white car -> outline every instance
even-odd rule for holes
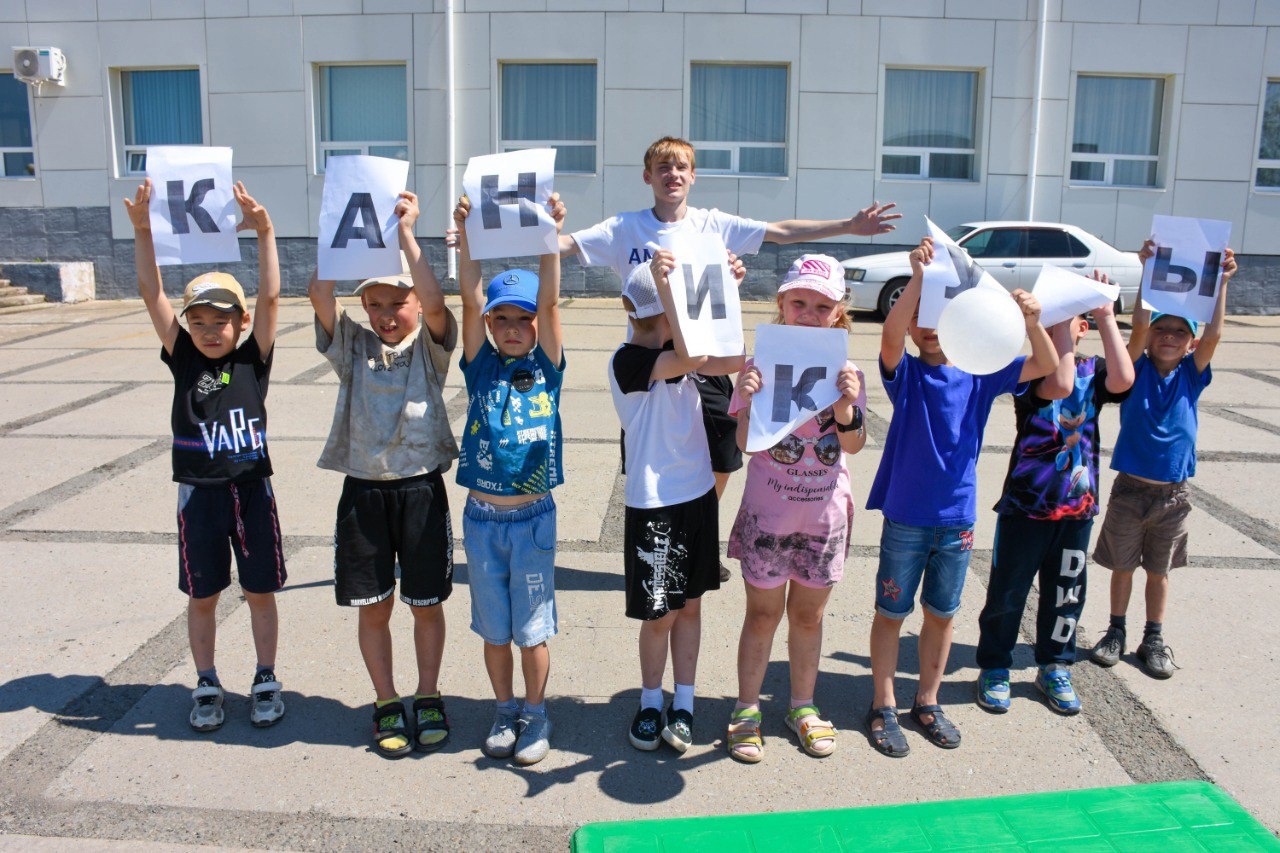
[[[1031,291],[1043,264],[1051,264],[1086,276],[1096,269],[1121,286],[1116,308],[1121,314],[1130,311],[1135,302],[1143,268],[1136,253],[1120,251],[1099,238],[1073,225],[1057,223],[1018,221],[990,221],[962,224],[949,229],[945,232],[1000,283],[1010,291],[1021,288]],[[905,287],[911,275],[908,251],[859,256],[842,261],[849,290],[852,308],[887,314]]]

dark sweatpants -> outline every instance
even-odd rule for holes
[[[1056,662],[1069,665],[1074,662],[1076,653],[1076,626],[1085,602],[1087,553],[1092,520],[1041,521],[1013,515],[999,515],[997,524],[992,564],[985,605],[979,617],[980,635],[976,656],[980,669],[1008,669],[1012,663],[1012,651],[1017,641],[1021,619],[1033,579],[1038,575],[1040,592],[1036,626],[1035,661],[1041,666]]]

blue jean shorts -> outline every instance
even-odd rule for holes
[[[472,620],[471,629],[488,644],[503,645],[513,641],[519,647],[531,647],[541,643],[558,633],[554,589],[554,570],[556,535],[556,506],[550,494],[514,509],[490,506],[469,496],[464,510],[463,527],[471,598]]]
[[[919,526],[897,523],[885,518],[882,530],[879,567],[876,580],[876,610],[890,619],[903,619],[913,612],[916,593],[923,587],[920,596],[921,606],[940,618],[950,618],[958,611],[973,544],[973,525],[945,526]]]

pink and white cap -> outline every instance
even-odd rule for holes
[[[810,289],[836,301],[844,300],[846,292],[846,286],[843,267],[838,260],[828,255],[814,254],[806,254],[799,257],[791,266],[778,289],[779,293],[798,288]]]

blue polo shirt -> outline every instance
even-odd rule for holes
[[[1213,379],[1208,365],[1202,373],[1197,370],[1193,354],[1186,355],[1169,374],[1163,378],[1144,352],[1135,362],[1135,380],[1128,397],[1120,406],[1120,429],[1111,463],[1112,470],[1160,482],[1176,483],[1194,476],[1196,465],[1195,443],[1198,430],[1198,398]]]

